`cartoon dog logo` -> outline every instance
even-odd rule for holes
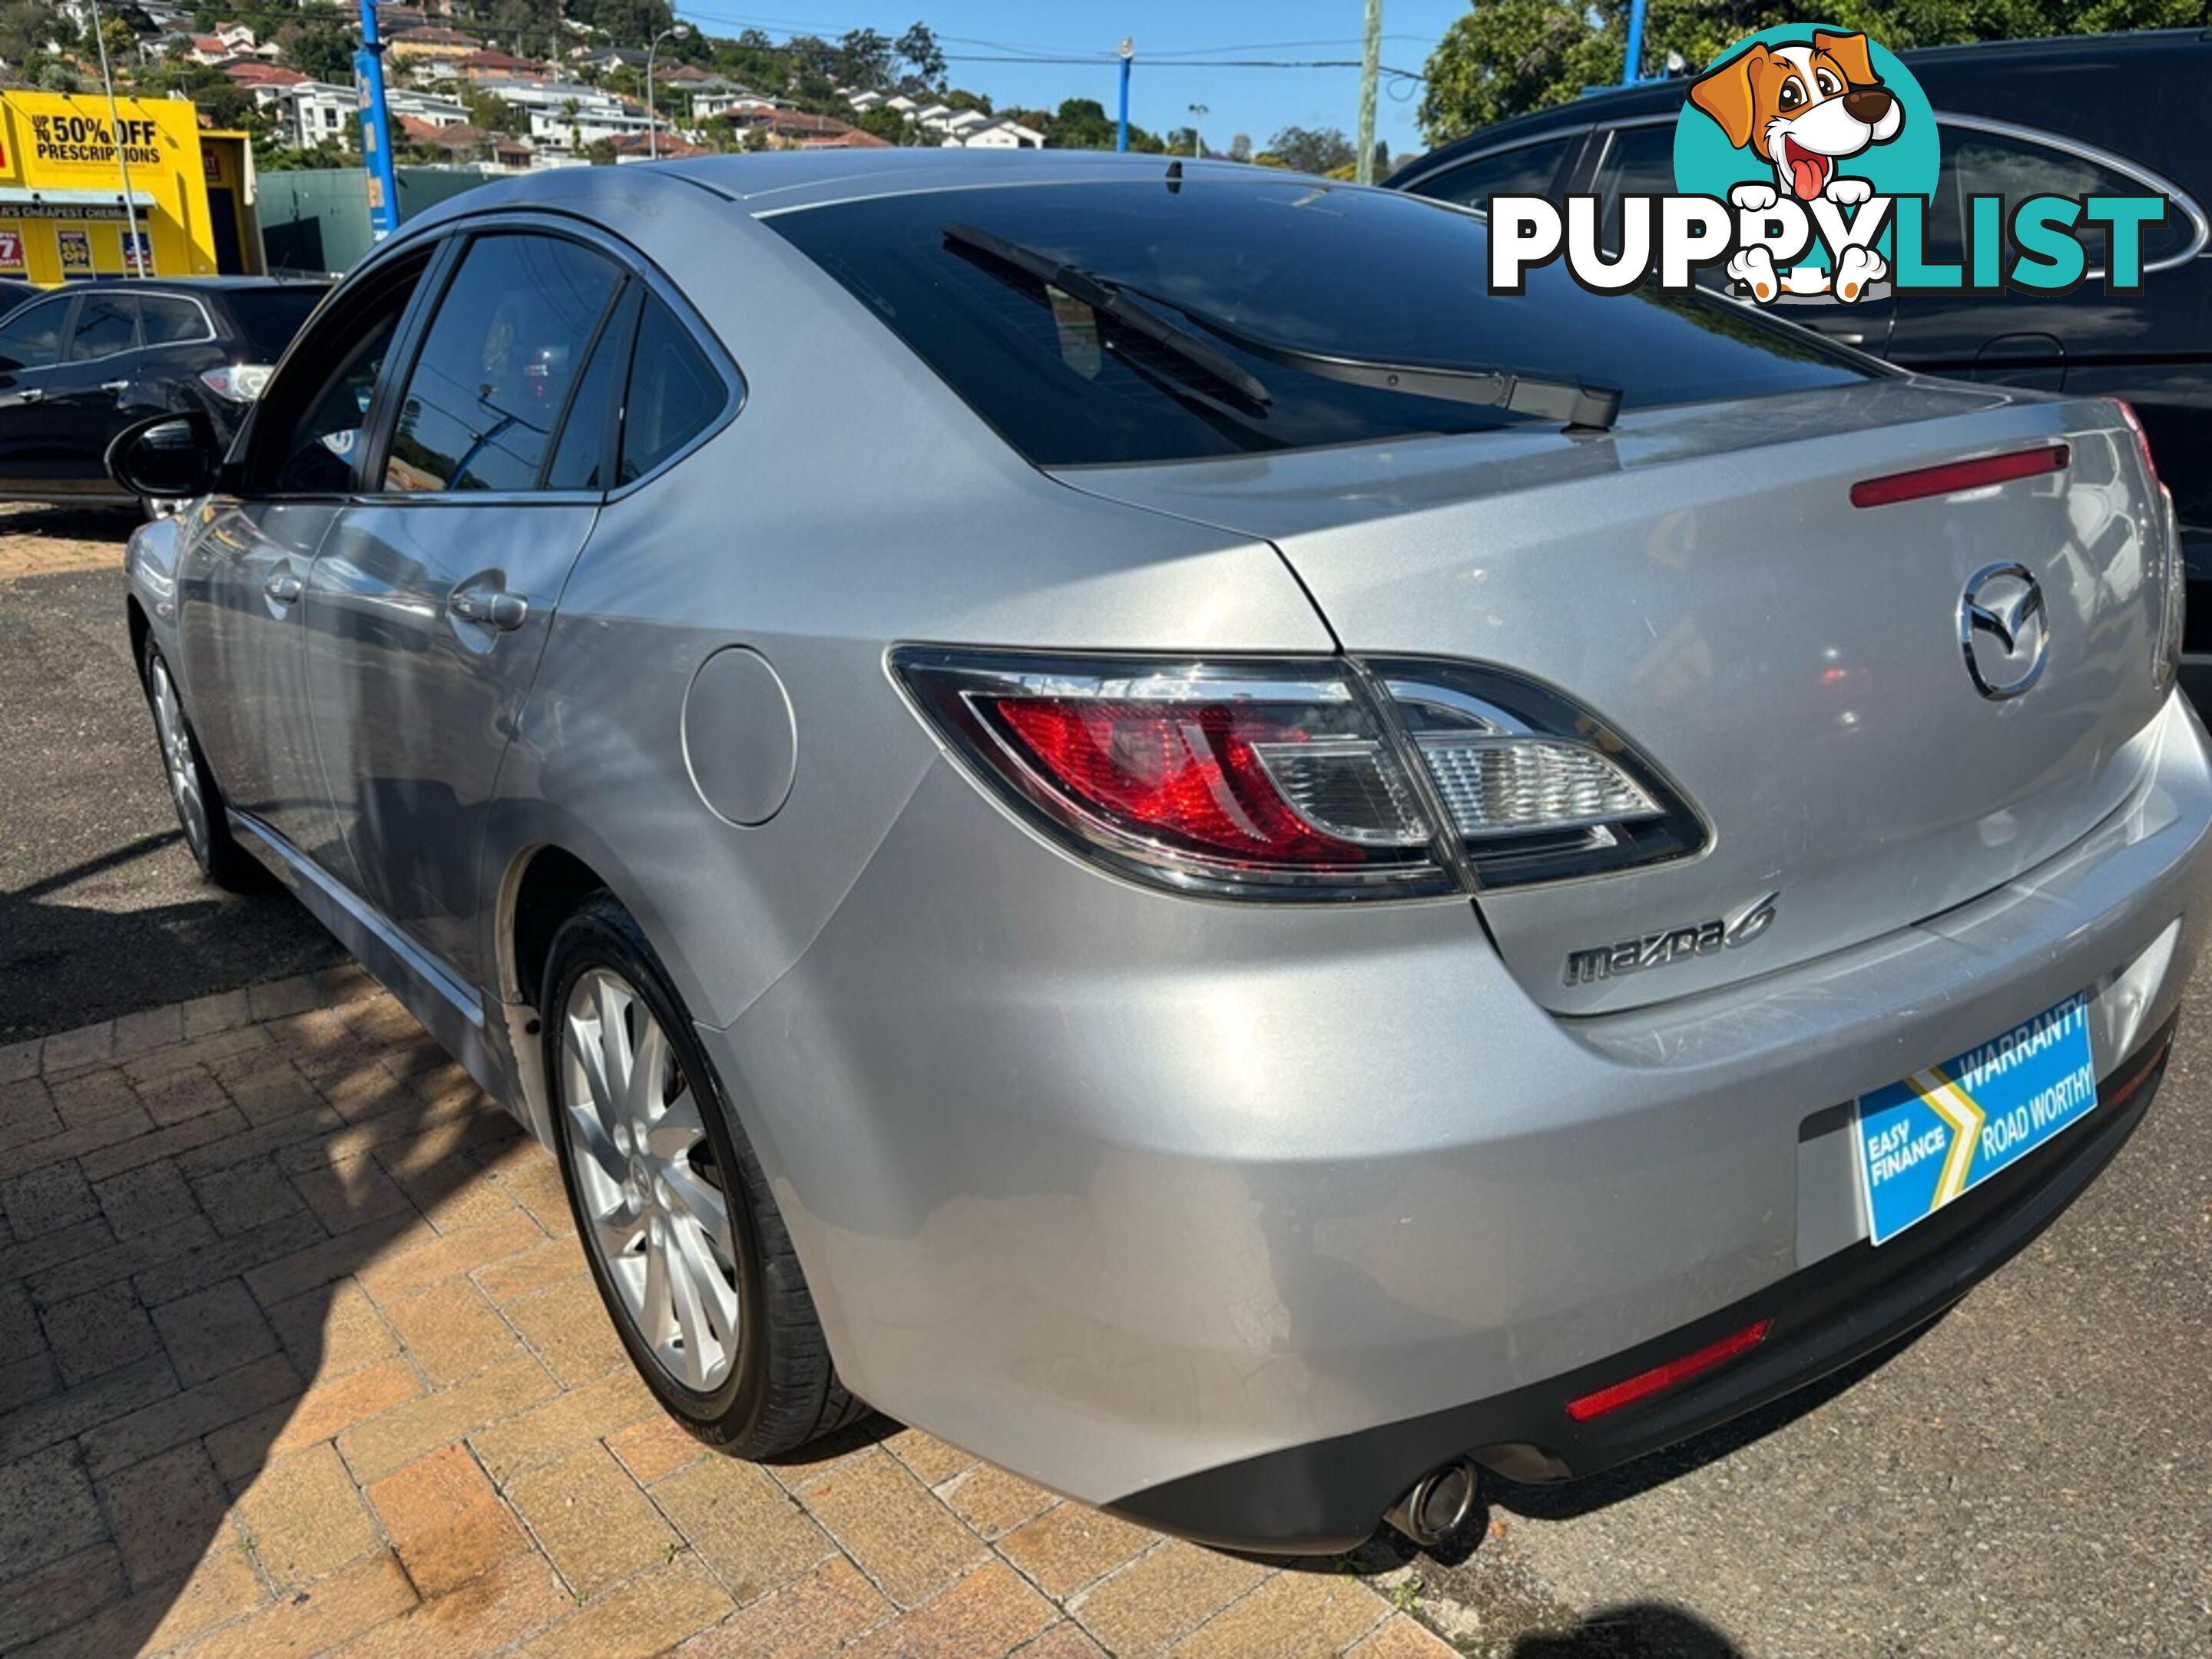
[[[1736,206],[1754,210],[1771,206],[1784,194],[1807,204],[1821,198],[1846,207],[1865,202],[1874,191],[1869,180],[1840,175],[1838,163],[1895,138],[1904,128],[1905,108],[1873,69],[1865,35],[1815,31],[1809,45],[1757,45],[1713,69],[1692,85],[1690,100],[1720,126],[1733,148],[1746,149],[1774,168],[1776,185],[1742,185],[1729,192]],[[1845,300],[1855,300],[1868,284],[1887,275],[1887,261],[1869,248],[1851,248],[1838,261],[1833,290]],[[1766,300],[1781,287],[1767,249],[1754,246],[1729,258],[1727,272]]]

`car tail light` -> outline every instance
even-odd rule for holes
[[[259,397],[273,371],[273,366],[259,364],[241,364],[219,368],[202,372],[198,378],[209,390],[228,401],[244,404],[252,402]]]
[[[893,657],[900,680],[995,792],[1088,853],[1129,873],[1193,890],[1334,897],[1451,891],[1458,884],[1431,848],[1432,834],[1384,729],[1342,664],[1323,660],[1233,663],[1053,659],[910,650]]]
[[[1583,1422],[1601,1416],[1668,1389],[1761,1345],[1771,1329],[1771,1321],[1762,1320],[1705,1347],[1569,1402],[1565,1411],[1571,1420]]]
[[[1703,839],[1695,817],[1611,733],[1553,694],[1494,672],[1429,661],[1369,667],[1345,659],[1183,661],[1054,658],[906,647],[891,656],[895,677],[988,788],[1057,841],[1126,874],[1185,890],[1273,898],[1417,896],[1607,870],[1693,849]]]
[[[1855,507],[1867,508],[1961,492],[2067,468],[2071,455],[2068,445],[2058,443],[1904,471],[1857,482],[1850,488],[1850,500]]]
[[[2179,524],[2171,492],[2162,484],[2145,428],[2131,404],[2122,399],[2111,399],[2133,435],[2153,505],[2152,524],[2146,527],[2162,551],[2158,568],[2161,570],[2161,613],[2152,665],[2153,683],[2161,690],[2170,686],[2177,675],[2185,632],[2187,573]]]
[[[1476,886],[1498,888],[1607,872],[1692,854],[1705,845],[1704,826],[1681,798],[1618,733],[1555,691],[1495,668],[1438,660],[1401,660],[1370,664],[1419,756],[1443,817],[1456,837],[1459,859]]]

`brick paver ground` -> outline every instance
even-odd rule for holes
[[[549,1659],[831,1654],[1066,1659],[1094,1655],[1413,1659],[1452,1651],[1390,1601],[1391,1585],[1310,1565],[1287,1569],[1167,1540],[1052,1495],[917,1431],[876,1419],[807,1458],[764,1468],[709,1455],[662,1414],[630,1370],[589,1280],[554,1164],[366,975],[348,969],[167,1007],[0,1050],[0,1653],[441,1656],[519,1651]]]

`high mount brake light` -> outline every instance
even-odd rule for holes
[[[2060,443],[1908,471],[1860,481],[1850,487],[1850,498],[1854,507],[1869,508],[1956,493],[2065,469],[2070,462],[2069,446]]]
[[[982,784],[1055,840],[1127,875],[1189,891],[1292,900],[1418,896],[1612,869],[1695,849],[1703,838],[1693,816],[1610,733],[1563,700],[1510,677],[1463,665],[1421,662],[1370,672],[1342,659],[1182,661],[1053,658],[905,647],[890,659],[896,678]]]

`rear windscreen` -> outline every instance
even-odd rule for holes
[[[1522,296],[1487,293],[1487,227],[1476,216],[1403,194],[1332,186],[1255,170],[1249,176],[1061,183],[914,193],[784,212],[764,220],[867,307],[1017,449],[1042,466],[1170,460],[1498,428],[1531,418],[1490,408],[1344,384],[1245,351],[1187,313],[1154,307],[1261,380],[1272,400],[1258,406],[1169,351],[1039,280],[944,236],[958,223],[1214,318],[1248,336],[1307,350],[1394,362],[1461,365],[1620,386],[1628,406],[1676,404],[1843,385],[1867,373],[1814,337],[1703,296],[1590,295],[1557,265],[1530,272]]]
[[[328,290],[314,284],[280,288],[234,289],[223,295],[224,305],[251,345],[258,362],[274,364]]]

